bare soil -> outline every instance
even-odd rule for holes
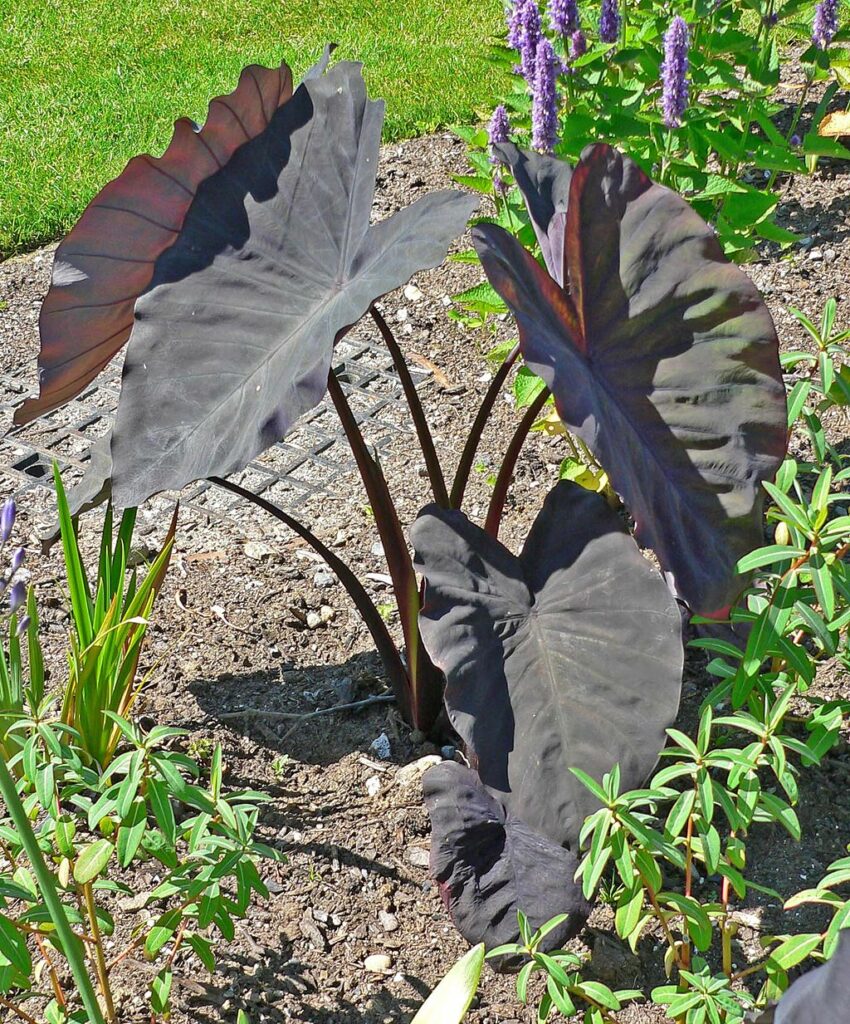
[[[275,719],[267,713],[302,713],[385,692],[385,681],[367,633],[345,593],[301,541],[258,511],[221,523],[190,509],[181,514],[176,553],[147,647],[147,666],[156,666],[137,713],[190,731],[185,746],[197,755],[216,742],[224,747],[229,785],[266,789],[273,799],[262,818],[261,837],[286,854],[288,860],[265,871],[272,898],[257,903],[231,943],[219,946],[221,970],[211,978],[178,953],[174,1023],[232,1021],[244,1007],[254,1023],[287,1021],[327,1024],[391,1024],[410,1020],[418,1004],[464,949],[427,874],[429,827],[415,770],[400,774],[401,766],[438,751],[410,734],[391,705],[300,721]],[[805,237],[789,254],[770,253],[748,268],[774,314],[784,348],[807,344],[789,305],[817,318],[827,297],[839,299],[838,322],[848,324],[846,292],[850,272],[848,167],[835,165],[784,184],[781,219]],[[424,388],[426,407],[445,466],[452,468],[491,371],[483,355],[495,340],[511,336],[509,323],[490,332],[469,332],[447,318],[445,297],[481,279],[478,267],[451,263],[414,279],[422,298],[393,294],[381,303],[415,366],[423,357],[440,369]],[[850,840],[850,753],[843,742],[819,768],[803,774],[800,804],[803,840],[797,844],[780,830],[763,827],[751,839],[749,872],[754,880],[788,895],[813,883]],[[319,536],[358,569],[379,604],[392,601],[377,537],[358,481],[353,473],[313,500],[302,513]],[[38,307],[48,285],[51,254],[47,249],[0,265],[0,371],[34,381]],[[465,171],[464,146],[447,134],[384,148],[377,216],[397,208]],[[29,568],[44,606],[45,640],[54,681],[62,680],[68,620],[58,549],[37,557],[37,535],[52,516],[52,499],[46,488],[30,491],[20,517],[31,542]],[[660,983],[661,948],[650,934],[634,957],[613,936],[610,910],[601,903],[576,948],[594,951],[592,971],[619,987]],[[560,439],[534,434],[524,450],[509,501],[503,539],[516,550],[565,454]],[[759,936],[814,924],[818,913],[783,914],[779,902],[759,897],[742,908],[737,958],[741,965],[759,956]],[[465,508],[474,519],[483,517],[489,495],[486,469],[497,465],[517,412],[505,396],[487,429]],[[400,438],[382,463],[407,524],[429,497],[421,465],[410,454],[410,438]],[[517,1024],[535,1019],[515,998],[512,981],[487,971],[470,1020],[476,1024]],[[145,1021],[143,995],[158,966],[130,961],[119,982],[122,1021]],[[165,531],[167,502],[159,498],[140,511],[137,539],[143,553],[155,550]],[[700,656],[689,657],[681,717],[689,723],[707,684]],[[827,665],[818,684],[831,696],[850,696],[848,681]],[[666,1019],[660,1012],[635,1005],[617,1016],[625,1024],[648,1024]],[[115,951],[145,910],[120,909]],[[84,545],[93,557],[101,521],[94,513],[83,522]],[[372,953],[387,953],[392,963],[385,974],[368,973],[363,962]],[[305,627],[306,611],[332,608],[331,620],[315,630]],[[131,881],[141,892],[155,884],[154,867],[142,866]],[[391,757],[381,762],[369,746],[383,732],[390,741]],[[846,424],[830,426],[836,443],[846,437]]]

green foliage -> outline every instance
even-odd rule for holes
[[[789,971],[811,957],[828,959],[836,949],[840,929],[850,926],[850,857],[836,860],[819,884],[787,899],[786,908],[817,902],[832,909],[832,923],[822,932],[768,936],[765,959],[739,970],[733,967],[734,904],[753,890],[781,900],[781,895],[751,881],[746,843],[754,827],[777,825],[798,841],[802,833],[796,811],[801,771],[820,763],[837,742],[850,702],[820,698],[811,693],[819,663],[832,659],[846,669],[850,664],[846,627],[850,619],[850,581],[846,557],[850,549],[850,516],[842,506],[850,468],[824,437],[822,420],[847,403],[843,389],[835,386],[846,366],[848,332],[835,331],[835,303],[830,299],[819,327],[799,315],[817,346],[817,354],[788,353],[785,365],[804,369],[791,391],[789,424],[810,440],[811,459],[787,459],[768,490],[767,522],[774,525],[774,540],[741,560],[740,570],[754,573],[751,585],[729,620],[738,634],[700,636],[690,646],[710,652],[708,670],[718,681],[704,699],[693,735],[671,728],[661,767],[643,790],[620,793],[618,768],[598,782],[576,768],[573,772],[596,797],[601,807],[584,824],[580,840],[585,854],[577,875],[588,899],[602,887],[613,899],[615,931],[634,950],[647,929],[659,929],[666,942],[665,969],[671,983],[655,988],[648,996],[680,1024],[729,1024],[779,998],[789,984]],[[551,1008],[576,1012],[555,999],[551,987],[561,983],[564,964],[540,959],[524,931],[525,972],[545,970],[548,987],[538,1013],[545,1020]],[[581,976],[581,963],[572,957],[570,982]],[[524,998],[527,973],[520,975],[520,995]],[[742,979],[762,981],[752,992]]]
[[[53,997],[44,1011],[44,1019],[57,1023],[72,1019],[64,1005],[70,998],[56,968],[55,953],[73,962],[82,937],[94,964],[90,979],[99,993],[103,1017],[89,1014],[92,1021],[115,1018],[110,977],[113,968],[136,949],[161,966],[150,988],[151,1021],[169,1016],[173,960],[179,948],[192,949],[200,968],[215,971],[213,944],[216,933],[229,942],[234,936],[234,920],[246,916],[253,894],[269,896],[257,866],[262,858],[281,859],[276,852],[253,839],[260,806],[268,797],[252,791],[223,792],[221,747],[214,750],[207,786],[200,785],[201,766],[170,745],[183,731],[157,725],[146,736],[122,717],[108,713],[122,740],[121,748],[105,772],[92,765],[74,730],[39,713],[13,726],[22,746],[12,764],[20,779],[3,793],[8,815],[0,819],[0,846],[5,864],[0,873],[0,993],[6,1000],[23,1000],[40,994],[37,979],[43,970],[50,979]],[[114,934],[114,897],[130,898],[134,909],[155,908],[153,916],[136,924],[125,950],[106,958],[105,943]],[[158,884],[148,892],[137,892],[115,875],[143,861],[157,862]],[[63,936],[60,923],[64,916],[71,930]]]
[[[85,754],[104,769],[111,760],[120,737],[118,725],[110,719],[112,715],[127,716],[142,686],[135,678],[152,608],[169,564],[176,525],[176,512],[162,549],[149,568],[145,577],[139,584],[135,569],[130,569],[131,544],[137,510],[129,508],[123,512],[115,540],[112,535],[112,508],[108,507],[104,522],[96,580],[90,580],[81,556],[76,526],[72,520],[58,468],[54,465],[60,530],[71,608],[72,630],[68,655],[69,676],[63,699],[61,721],[75,729]]]
[[[529,981],[534,974],[543,973],[546,978],[546,990],[538,1003],[537,1022],[547,1021],[554,1010],[568,1017],[581,1013],[583,1024],[602,1024],[610,1019],[607,1012],[621,1010],[622,1004],[643,996],[639,990],[613,990],[600,982],[583,979],[581,971],[583,965],[580,956],[562,949],[547,953],[540,951],[539,946],[545,935],[560,924],[567,916],[560,914],[532,933],[526,917],[520,912],[518,918],[521,942],[497,947],[487,954],[488,959],[503,956],[519,956],[528,958],[516,977],[517,994],[522,1004],[527,1004],[529,997],[528,989]]]
[[[698,0],[673,10],[689,23],[691,40],[689,59],[690,102],[679,128],[666,128],[662,117],[660,69],[664,59],[664,35],[671,18],[670,6],[655,0],[639,0],[624,5],[624,21],[617,44],[602,43],[586,22],[588,52],[571,62],[562,39],[553,40],[557,53],[567,61],[570,69],[560,77],[559,131],[555,154],[576,161],[586,145],[603,140],[620,148],[656,180],[680,193],[715,229],[727,255],[742,262],[753,257],[759,240],[788,245],[795,237],[774,222],[779,197],[774,187],[778,174],[812,171],[820,157],[848,158],[850,152],[836,141],[819,136],[817,130],[840,83],[846,83],[848,31],[839,32],[829,49],[819,50],[811,41],[811,5],[801,0],[753,0],[744,4]],[[779,69],[791,47],[801,48],[806,81],[789,124],[781,132],[775,121],[784,108]],[[515,74],[513,90],[505,98],[517,143],[529,144],[531,99],[525,80]],[[473,148],[470,157],[475,173],[465,184],[493,196],[493,168],[486,155],[486,133],[462,133]],[[497,197],[500,220],[527,222],[521,202],[513,190],[504,199]],[[801,127],[801,118],[812,84],[830,82],[811,121]],[[507,70],[516,65],[516,52],[504,46],[495,52],[494,61]]]
[[[414,1018],[411,1024],[461,1024],[476,992],[485,958],[485,949],[483,944],[478,944],[470,949],[450,970],[433,991]]]

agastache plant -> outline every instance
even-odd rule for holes
[[[488,129],[488,142],[491,147],[508,141],[510,132],[510,121],[504,104],[499,104],[494,111]],[[497,194],[502,195],[507,191],[501,171],[495,170],[493,177],[493,185]],[[491,163],[499,163],[491,152]]]
[[[607,43],[615,43],[619,36],[621,21],[618,6],[618,0],[603,0],[601,8],[599,23],[599,37],[602,42]]]
[[[827,49],[838,29],[838,21],[837,0],[822,0],[816,7],[813,24],[812,37],[817,48],[823,51]]]
[[[663,86],[662,105],[665,125],[669,128],[678,128],[682,122],[682,118],[688,103],[689,86],[687,74],[689,63],[688,59],[689,37],[688,25],[682,17],[676,16],[672,21],[664,37],[664,49],[665,57],[662,67],[662,80]]]
[[[550,0],[548,8],[549,24],[553,32],[565,37],[578,30],[580,23],[578,7],[576,0]]]
[[[551,43],[545,36],[538,44],[536,54],[536,69],[534,81],[532,113],[532,146],[543,153],[553,153],[557,132],[557,122],[556,57]]]
[[[571,34],[570,38],[569,57],[570,61],[575,61],[585,54],[587,50],[587,41],[584,33],[580,28]]]
[[[526,0],[521,14],[520,65],[521,72],[529,88],[534,89],[536,74],[537,50],[542,37],[542,29],[539,9],[535,0]]]

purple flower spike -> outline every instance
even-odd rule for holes
[[[813,25],[812,36],[815,45],[821,50],[827,49],[838,29],[838,19],[837,0],[822,0],[816,7]]]
[[[542,31],[540,14],[536,0],[526,0],[523,8],[521,26],[520,64],[521,72],[529,87],[533,90],[535,81],[536,61],[536,56],[538,45],[542,37]]]
[[[15,550],[11,560],[11,573],[13,574],[18,571],[18,570],[24,562],[25,558],[25,550],[22,546]]]
[[[5,543],[9,538],[12,532],[14,526],[16,515],[16,508],[14,500],[10,498],[4,503],[0,517],[0,542]]]
[[[26,601],[26,589],[23,583],[19,581],[12,586],[9,595],[9,609],[11,613],[15,613]]]
[[[522,35],[522,20],[523,10],[527,0],[513,0],[507,10],[507,42],[510,47],[516,50],[521,49]]]
[[[22,634],[26,632],[29,626],[31,620],[29,615],[24,615],[18,623],[16,631],[16,635],[20,637]]]
[[[491,146],[509,141],[508,140],[510,131],[510,121],[505,106],[502,103],[495,108],[489,124],[488,133],[488,141]]]
[[[587,49],[587,42],[586,37],[583,31],[579,29],[571,34],[570,42],[569,57],[570,61],[575,61],[586,53]]]
[[[553,32],[565,37],[578,30],[580,22],[577,0],[549,0],[548,8],[549,24]]]
[[[532,146],[541,152],[548,153],[553,152],[557,131],[556,58],[551,42],[545,37],[539,41],[536,53],[536,74],[534,84],[532,106]]]
[[[795,133],[790,137],[789,142],[792,147],[799,147],[802,143],[801,137]]]
[[[599,22],[599,36],[601,41],[605,43],[615,43],[618,39],[620,31],[621,20],[618,8],[618,0],[602,0],[602,3]]]
[[[688,68],[689,28],[683,18],[677,16],[672,21],[664,37],[664,48],[665,58],[661,68],[663,88],[662,105],[665,125],[670,128],[680,127],[688,102],[689,87],[687,75]]]

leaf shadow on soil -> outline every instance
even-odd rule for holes
[[[193,1020],[201,1024],[221,1024],[235,1020],[238,1007],[244,1008],[251,1020],[260,1020],[273,1024],[280,1022],[308,1021],[312,1024],[368,1024],[389,1019],[400,1024],[410,1021],[429,991],[429,987],[423,980],[407,974],[404,978],[420,998],[394,996],[384,986],[372,995],[367,1006],[339,996],[332,1007],[317,1007],[309,997],[321,996],[321,980],[314,977],[315,967],[295,956],[292,943],[284,941],[279,950],[258,949],[256,958],[242,953],[229,953],[218,960],[217,975],[222,983],[221,988],[209,992],[208,996],[188,1000]],[[300,1012],[304,1016],[292,1016],[292,995],[303,998]],[[229,1000],[232,1008],[223,1011],[223,1004]],[[356,1000],[359,992],[356,988],[351,996]],[[332,961],[328,953],[329,969]]]
[[[370,744],[384,731],[391,740],[392,762],[404,763],[407,729],[399,727],[400,720],[392,702],[355,710],[341,711],[303,719],[278,717],[284,715],[303,715],[388,692],[379,659],[373,651],[353,655],[341,664],[321,664],[297,668],[290,662],[283,661],[276,672],[239,674],[225,673],[210,679],[199,678],[188,682],[188,689],[212,724],[243,735],[267,749],[273,757],[289,757],[301,763],[329,766],[356,749],[368,753]]]

